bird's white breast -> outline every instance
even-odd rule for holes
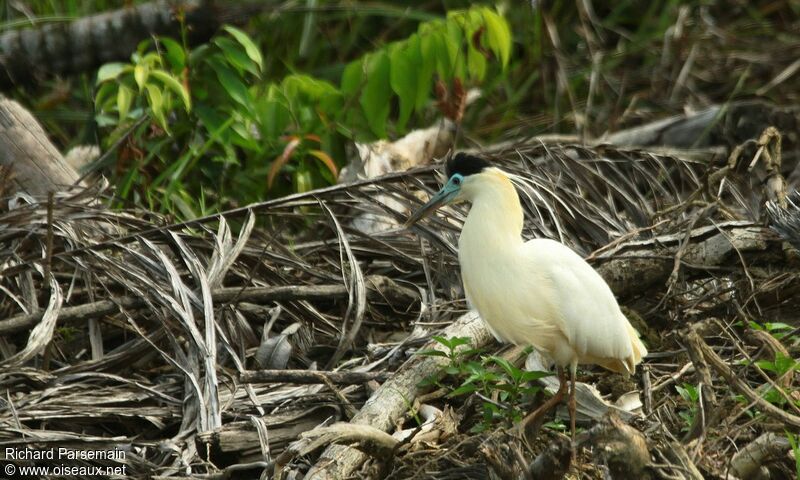
[[[596,363],[615,371],[632,371],[646,351],[636,332],[622,313],[610,288],[599,274],[576,253],[561,243],[546,239],[535,239],[524,243],[521,238],[523,215],[518,196],[512,184],[502,172],[491,169],[465,182],[462,188],[465,199],[473,203],[459,240],[459,257],[464,287],[468,300],[499,339],[522,345],[531,345],[552,358],[557,364],[574,366],[578,363]]]

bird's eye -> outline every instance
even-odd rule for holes
[[[452,179],[452,183],[455,185],[459,185],[462,183],[462,179],[459,177],[453,177]]]

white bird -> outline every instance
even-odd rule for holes
[[[647,352],[636,331],[623,314],[610,288],[601,276],[581,257],[567,246],[551,239],[533,239],[526,242],[522,240],[523,212],[516,189],[506,174],[479,157],[458,153],[446,163],[447,184],[411,217],[405,225],[411,225],[446,204],[466,201],[472,204],[458,241],[458,255],[466,297],[498,340],[533,347],[553,360],[558,367],[560,388],[552,398],[523,420],[523,427],[562,401],[567,385],[564,367],[569,367],[572,384],[569,397],[569,407],[573,440],[575,433],[575,378],[578,364],[596,364],[615,372],[631,374]]]

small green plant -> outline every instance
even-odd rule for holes
[[[789,333],[795,329],[795,328],[788,324],[781,322],[766,322],[763,324],[750,320],[748,324],[752,329],[757,330],[766,331],[778,340],[783,340]]]
[[[684,424],[681,431],[688,431],[691,426],[694,422],[698,411],[698,406],[700,398],[700,391],[696,386],[686,383],[681,386],[675,385],[676,390],[684,401],[688,404],[688,408],[682,410],[678,413]]]
[[[800,370],[800,363],[794,359],[785,355],[781,352],[777,352],[774,361],[763,360],[757,361],[754,363],[763,370],[771,372],[779,379],[791,371]],[[786,406],[787,398],[774,388],[770,388],[763,396],[764,399],[773,404],[780,407]]]
[[[114,63],[107,64],[100,68],[97,75],[98,88],[95,100],[96,106],[101,113],[97,118],[98,126],[124,125],[130,120],[137,120],[145,115],[144,104],[146,103],[150,113],[157,123],[165,132],[169,132],[169,125],[165,116],[175,108],[175,98],[187,112],[191,110],[191,100],[188,89],[179,76],[172,73],[171,67],[183,68],[185,64],[185,55],[181,46],[173,40],[164,38],[159,41],[165,53],[164,57],[157,52],[147,52],[150,41],[141,42],[130,64]],[[113,111],[117,113],[116,119],[108,114]]]
[[[471,344],[471,337],[454,337],[446,338],[442,336],[432,336],[433,340],[445,347],[446,351],[435,349],[423,350],[416,353],[420,355],[444,357],[450,360],[450,364],[445,368],[445,373],[451,375],[456,375],[462,372],[465,363],[469,357],[479,352],[479,349],[469,348],[465,348]]]
[[[468,337],[447,338],[436,336],[434,340],[446,347],[446,351],[434,349],[418,352],[422,355],[446,357],[451,361],[441,373],[425,380],[425,384],[432,384],[451,390],[447,395],[450,398],[474,394],[479,396],[482,403],[483,417],[482,422],[474,426],[472,431],[484,431],[499,422],[508,425],[518,422],[524,417],[524,411],[520,407],[529,404],[534,395],[541,391],[541,387],[530,383],[551,374],[547,372],[529,371],[519,368],[504,358],[496,356],[482,356],[479,361],[471,359],[478,351],[474,349],[463,348],[471,342]],[[454,384],[444,384],[445,377],[449,377]]]
[[[796,474],[796,480],[800,480],[800,443],[798,440],[798,436],[794,435],[790,432],[786,430],[786,436],[790,444],[795,462]]]

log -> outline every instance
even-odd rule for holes
[[[78,182],[79,175],[65,160],[49,139],[41,126],[31,113],[13,100],[0,96],[0,169],[10,169],[10,178],[11,190],[20,191],[36,196],[46,197],[48,193],[66,190]]]
[[[694,113],[674,116],[636,127],[611,133],[597,139],[596,143],[608,143],[619,146],[630,147],[668,147],[682,149],[708,148],[717,145],[733,147],[747,140],[758,138],[766,126],[773,125],[784,134],[788,135],[786,139],[790,149],[796,148],[800,110],[792,107],[787,108],[760,101],[741,101],[722,105],[714,105]]]
[[[423,356],[414,356],[403,365],[388,381],[381,385],[350,422],[359,425],[368,425],[387,432],[408,409],[409,404],[423,391],[419,384],[421,380],[438,372],[449,360],[443,357]],[[335,444],[327,447],[305,478],[309,480],[336,479],[346,478],[367,459],[367,455],[356,448]],[[462,316],[442,332],[443,337],[470,337],[475,348],[479,347],[488,343],[492,337],[477,314],[470,312]],[[442,345],[436,342],[430,342],[424,349],[443,349]]]
[[[297,439],[299,435],[312,429],[328,418],[340,419],[341,415],[337,409],[329,405],[321,405],[308,408],[304,407],[278,412],[274,412],[261,418],[268,430],[269,451],[275,454],[282,452],[291,442]],[[262,460],[261,451],[259,447],[259,434],[251,421],[236,421],[223,424],[219,429],[197,435],[199,442],[211,447],[211,459],[219,466],[224,466],[223,459],[233,454],[238,462]]]
[[[239,375],[239,380],[244,383],[282,383],[305,384],[323,384],[328,381],[334,384],[346,385],[366,383],[370,381],[385,381],[389,376],[389,372],[368,372],[334,371],[300,370],[287,369],[283,370],[264,370],[242,371]]]
[[[188,45],[193,46],[207,42],[223,24],[245,24],[253,15],[275,7],[275,2],[254,1],[237,3],[209,0],[158,0],[76,19],[71,22],[54,22],[28,28],[8,31],[0,35],[0,82],[0,89],[6,90],[44,78],[93,71],[105,63],[116,61],[128,61],[140,42],[154,36],[168,36],[177,39],[181,38],[182,25],[178,15],[183,16]]]
[[[755,478],[759,470],[767,463],[778,459],[792,448],[787,438],[778,435],[772,432],[768,432],[763,434],[747,445],[735,454],[731,461],[731,473],[737,477],[743,479]]]
[[[660,236],[650,240],[629,242],[597,257],[597,261],[591,262],[603,277],[617,296],[622,297],[635,293],[639,293],[669,278],[674,266],[674,259],[684,234]],[[763,252],[772,247],[780,257],[781,242],[777,235],[768,228],[754,225],[748,222],[733,221],[715,226],[697,228],[691,232],[687,246],[682,255],[682,263],[697,268],[727,265],[729,260],[736,258],[737,253],[748,254],[754,252]]]

